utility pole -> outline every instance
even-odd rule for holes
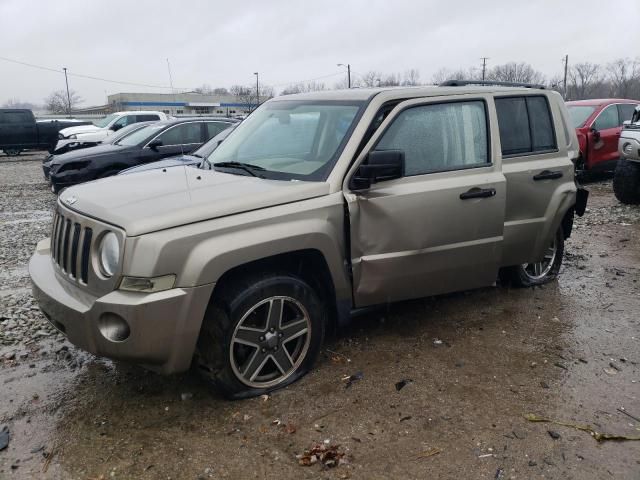
[[[563,94],[564,100],[567,100],[567,84],[568,64],[568,54],[566,54],[564,60],[564,71],[563,90]]]
[[[489,58],[490,57],[481,57],[482,63],[482,80],[484,83],[486,76],[486,63]]]
[[[64,72],[65,76],[66,89],[67,93],[67,106],[68,104],[67,113],[70,119],[71,115],[71,102],[69,89],[67,73],[67,68],[63,67]]]
[[[342,64],[340,63],[336,65],[338,66],[345,67],[346,65],[347,69],[347,73],[348,87],[350,90],[351,86],[351,79],[350,68],[350,64]]]
[[[259,72],[254,72],[254,74],[256,77],[256,95],[257,99],[256,103],[256,107],[257,109],[260,104],[259,85]]]

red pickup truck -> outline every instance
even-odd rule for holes
[[[630,120],[636,106],[640,105],[640,101],[623,99],[590,99],[592,100],[571,101],[566,104],[578,137],[581,156],[576,168],[579,173],[587,171],[614,171],[618,158],[618,142],[624,121]]]

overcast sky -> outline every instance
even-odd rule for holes
[[[362,0],[314,1],[274,0],[214,1],[66,0],[60,1],[0,0],[0,56],[56,69],[66,66],[69,72],[127,82],[169,86],[166,58],[170,59],[174,87],[191,88],[206,84],[213,86],[253,85],[255,71],[260,72],[260,81],[280,89],[291,83],[332,75],[318,80],[330,86],[344,77],[336,63],[351,63],[355,76],[373,70],[394,74],[415,67],[426,83],[439,68],[457,69],[481,65],[480,57],[490,57],[488,67],[510,61],[526,61],[548,76],[561,75],[563,55],[568,54],[570,63],[586,61],[605,63],[620,57],[640,56],[640,1],[636,0],[483,0]],[[63,74],[0,61],[0,104],[11,98],[38,103],[53,90],[64,88]],[[106,94],[137,91],[169,92],[165,89],[122,85],[70,76],[70,86],[84,98],[84,106],[106,103]]]

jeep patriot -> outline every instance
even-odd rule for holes
[[[65,189],[57,200],[51,238],[40,241],[29,265],[34,294],[46,318],[75,345],[97,355],[136,363],[165,374],[187,370],[192,363],[229,398],[255,396],[289,384],[311,370],[329,326],[341,326],[357,308],[492,285],[499,276],[517,286],[539,285],[556,278],[562,261],[564,240],[570,235],[574,213],[583,214],[588,196],[574,181],[574,163],[579,155],[577,139],[560,94],[540,88],[471,85],[467,82],[447,82],[444,86],[330,91],[276,97],[266,102],[237,127],[198,168],[175,166],[95,181]]]

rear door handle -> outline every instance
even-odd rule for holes
[[[542,180],[557,179],[562,177],[563,175],[564,174],[560,171],[556,171],[544,170],[538,174],[534,175],[533,180],[537,181]]]
[[[482,188],[475,187],[463,193],[458,197],[463,200],[468,199],[479,198],[492,197],[496,195],[496,190],[493,188],[482,189]]]

